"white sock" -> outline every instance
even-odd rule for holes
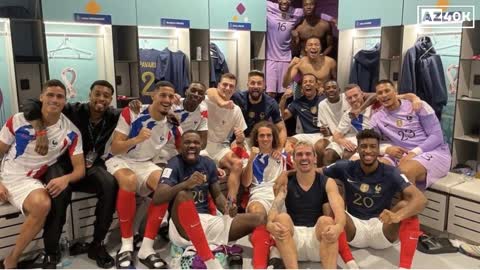
[[[346,263],[346,264],[348,268],[349,269],[360,269],[358,265],[355,261],[356,260],[352,260]]]
[[[272,248],[271,246],[269,257],[269,259],[274,258],[281,258],[279,251],[274,245]]]
[[[133,237],[128,237],[130,238],[121,238],[122,244],[121,248],[119,252],[120,253],[127,251],[133,251]]]
[[[143,259],[144,259],[150,255],[155,253],[154,249],[153,248],[154,240],[146,237],[144,237],[139,251],[138,254],[138,258]]]
[[[223,269],[223,267],[219,261],[215,258],[204,262],[208,270],[209,269]]]
[[[128,237],[130,238],[122,238],[122,245],[120,250],[119,253],[122,253],[126,251],[133,251],[133,237]],[[128,267],[130,264],[130,262],[122,262],[120,265],[123,267]]]

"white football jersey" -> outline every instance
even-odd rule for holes
[[[26,175],[38,179],[45,173],[49,166],[54,164],[61,155],[67,150],[70,156],[74,156],[83,153],[81,133],[77,128],[66,116],[62,114],[57,122],[53,125],[47,127],[47,137],[49,142],[47,155],[43,156],[35,152],[36,138],[35,131],[31,124],[26,120],[23,113],[17,113],[9,118],[0,131],[0,141],[11,146],[3,159],[2,166],[2,175]]]

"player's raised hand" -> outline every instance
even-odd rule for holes
[[[206,176],[203,174],[197,171],[195,171],[189,178],[186,185],[187,189],[192,189],[196,187],[197,186],[201,185],[206,182]]]
[[[48,145],[49,143],[46,131],[40,131],[36,133],[35,152],[43,156],[47,155],[48,151]]]
[[[283,98],[287,99],[293,96],[293,92],[292,87],[291,89],[290,87],[286,89],[282,97]]]
[[[150,138],[152,133],[151,130],[143,126],[139,133],[136,137],[136,138],[139,144],[140,143]]]
[[[175,94],[173,99],[172,102],[172,103],[176,105],[180,105],[181,103],[181,96],[179,94]]]
[[[222,100],[220,100],[218,104],[220,108],[221,107],[222,108],[231,110],[234,109],[234,102],[231,100],[226,101]]]
[[[282,156],[282,154],[281,150],[277,149],[278,150],[274,150],[271,155],[273,159],[274,158],[276,160],[281,160]]]
[[[297,65],[301,62],[301,59],[297,57],[294,57],[291,61],[290,65],[292,66]]]
[[[419,98],[415,98],[412,103],[412,109],[411,113],[415,113],[420,111],[422,109],[423,105],[423,103],[421,99]]]
[[[244,140],[245,140],[245,136],[243,130],[240,130],[242,129],[236,127],[235,129],[234,127],[234,134],[236,138],[237,139],[235,139],[238,144],[243,144]]]
[[[140,111],[142,104],[140,100],[135,99],[135,100],[130,101],[128,104],[129,109],[135,114],[139,114],[140,112]]]
[[[253,146],[252,148],[251,146],[250,156],[249,156],[251,160],[255,159],[256,156],[260,153],[260,149],[257,147]]]

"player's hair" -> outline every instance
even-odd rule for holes
[[[227,78],[225,79],[235,80],[236,83],[237,79],[235,75],[231,73],[224,73],[226,74],[222,74],[219,81],[222,81],[222,79]]]
[[[305,5],[305,2],[308,0],[302,0],[302,5]],[[316,6],[316,0],[312,0],[315,6]]]
[[[337,89],[341,90],[339,86],[338,87],[338,82],[336,80],[331,79],[327,80],[327,81],[323,83],[324,88],[326,84],[331,83],[335,83],[335,84],[337,87]]]
[[[320,37],[314,35],[310,35],[310,37],[309,35],[305,41],[305,45],[310,39],[317,39],[319,41],[320,47],[321,48],[322,48],[321,39]],[[305,51],[305,48],[304,49]]]
[[[261,121],[254,125],[254,126],[250,134],[250,137],[251,145],[257,147],[259,146],[258,137],[259,129],[263,127],[269,128],[272,132],[272,148],[274,149],[278,148],[279,144],[279,131],[276,125],[268,121]]]
[[[175,87],[171,82],[167,81],[160,81],[155,84],[154,91],[156,91],[163,87],[169,87],[173,89],[176,92]]]
[[[66,95],[66,88],[65,86],[60,80],[56,79],[52,79],[47,81],[42,85],[42,92],[46,90],[49,87],[59,87],[63,89]]]
[[[345,92],[349,90],[353,89],[357,87],[361,90],[360,86],[358,84],[352,83],[350,84],[348,84],[345,88]]]
[[[186,135],[189,134],[196,134],[201,137],[199,132],[195,130],[188,130],[184,132],[181,137],[182,139],[183,140]]]
[[[248,78],[249,78],[253,76],[257,76],[262,77],[263,80],[265,77],[264,73],[262,71],[258,70],[251,70],[248,74]]]
[[[314,156],[316,156],[316,152],[313,144],[309,142],[305,141],[299,141],[294,145],[293,156],[294,157],[295,157],[296,151],[297,148],[301,146],[306,146],[311,148]]]
[[[194,84],[198,84],[202,86],[203,89],[206,89],[207,88],[205,84],[203,82],[197,81],[193,81],[189,84],[189,88]]]
[[[302,81],[303,83],[303,78],[306,76],[313,76],[315,79],[315,81],[318,81],[318,79],[316,75],[312,73],[306,73],[302,75]]]
[[[379,80],[375,85],[375,89],[378,85],[383,84],[390,84],[393,88],[394,86],[394,85],[392,81],[388,79],[381,79],[383,80]]]
[[[376,139],[379,143],[381,139],[381,137],[375,130],[371,129],[365,129],[361,131],[356,135],[356,136],[358,144],[360,144],[360,141],[365,139],[369,139],[371,138]]]
[[[108,81],[104,80],[97,80],[93,82],[90,87],[90,91],[92,91],[94,87],[98,85],[99,86],[103,86],[109,88],[111,90],[112,96],[114,93],[114,87]]]

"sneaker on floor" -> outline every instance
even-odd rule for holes
[[[43,270],[44,269],[56,269],[58,264],[59,264],[61,257],[60,259],[60,254],[45,254],[42,265]]]
[[[109,254],[106,250],[105,246],[102,244],[97,244],[92,242],[89,247],[88,252],[88,257],[91,259],[96,261],[97,266],[98,266],[105,269],[111,268],[114,266],[115,262],[114,258],[111,256]]]
[[[480,259],[480,246],[478,245],[473,245],[464,243],[460,245],[459,250],[460,252],[464,254],[475,258]]]
[[[285,269],[285,266],[282,259],[281,258],[273,257],[274,258],[270,258],[268,264],[267,269]]]

